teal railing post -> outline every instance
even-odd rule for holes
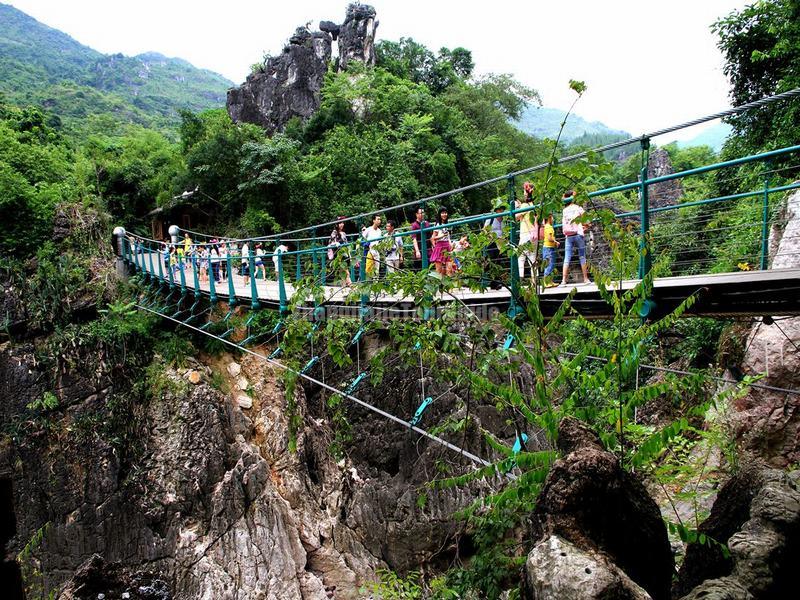
[[[137,240],[135,240],[133,246],[133,259],[135,270],[141,272],[142,269],[139,263],[139,254],[140,242]]]
[[[232,267],[232,258],[229,253],[226,258],[228,277],[228,292],[229,300],[228,298],[229,310],[236,304],[236,298],[233,278],[234,274]]]
[[[167,262],[167,269],[168,267],[169,254],[167,250],[166,254],[165,256],[165,251],[159,250],[157,255],[158,271],[158,275],[159,281],[163,283],[165,280],[163,269],[163,264],[166,256]]]
[[[209,252],[209,295],[211,304],[216,303],[217,297],[215,287],[215,273],[213,261],[215,260]],[[222,266],[219,254],[217,254],[216,262],[217,266],[216,273],[218,274],[222,272]],[[219,251],[217,247],[217,252]]]
[[[277,273],[279,293],[279,312],[282,317],[287,311],[287,300],[284,277],[283,260],[283,253],[278,251],[277,258]],[[278,248],[281,244],[281,240],[277,240]]]
[[[362,292],[360,300],[360,317],[363,322],[366,318],[368,311],[369,295],[366,291],[366,260],[369,248],[368,245],[362,245],[360,251],[361,255],[361,259],[359,271],[359,280],[362,286]]]
[[[248,254],[248,263],[250,278],[251,306],[252,309],[258,309],[259,304],[255,273],[255,267],[254,250],[251,249]]]
[[[319,274],[318,264],[317,249],[317,239],[316,241],[317,234],[317,230],[313,228],[312,233],[312,269],[312,273],[315,281]]]
[[[519,243],[519,224],[514,213],[516,197],[515,194],[515,180],[513,176],[508,178],[507,182],[508,186],[508,199],[510,223],[509,232],[509,242],[511,249],[517,250],[511,253],[510,258],[511,288],[511,295],[508,313],[512,317],[516,316],[520,308],[517,302],[517,298],[519,297],[520,281],[517,256],[520,252]]]
[[[421,264],[423,270],[427,269],[429,265],[429,261],[427,243],[426,229],[424,225],[425,221],[424,219],[420,226],[420,239],[419,243],[421,255]],[[423,204],[420,204],[420,208],[425,208],[424,202]]]
[[[185,266],[185,255],[183,260],[182,258],[179,263],[180,274],[180,278],[181,296],[182,298],[186,293],[186,289]]]
[[[297,252],[298,252],[295,256],[296,260],[295,265],[296,274],[295,272],[295,280],[298,281],[302,278],[301,259],[301,254],[299,253],[301,249],[301,245],[300,241],[297,241]]]
[[[326,284],[327,275],[326,274],[327,249],[323,246],[320,256],[320,285],[323,286]]]
[[[764,176],[764,191],[762,201],[762,222],[761,241],[760,264],[760,270],[766,270],[768,267],[768,255],[769,251],[768,247],[769,227],[769,204],[770,166],[768,161],[765,165],[766,169]]]
[[[191,258],[192,258],[192,267],[194,290],[194,295],[199,297],[200,292],[200,288],[198,275],[198,271],[197,258],[196,254],[193,254]]]
[[[153,249],[148,247],[147,250],[148,260],[149,266],[148,279],[152,282],[155,278],[155,271],[153,263]],[[149,242],[148,245],[149,247]]]
[[[641,280],[650,272],[652,265],[651,249],[648,241],[649,233],[649,197],[647,175],[649,159],[649,152],[650,142],[649,138],[641,138],[642,162],[642,166],[640,172],[640,216],[641,222],[639,250],[640,251],[639,270],[638,275]]]
[[[168,267],[169,287],[172,291],[175,287],[173,262],[173,255],[170,251],[167,265]]]

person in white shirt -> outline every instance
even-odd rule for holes
[[[387,273],[392,273],[399,269],[403,259],[403,246],[402,237],[394,235],[395,229],[395,225],[394,221],[390,220],[387,223],[387,230],[386,234],[389,239],[390,244],[386,253]]]
[[[588,272],[588,266],[586,258],[585,234],[584,225],[574,221],[584,214],[584,209],[574,202],[575,194],[574,190],[569,190],[564,195],[562,199],[565,206],[562,215],[562,230],[566,239],[565,252],[561,285],[567,285],[571,260],[573,252],[577,250],[585,285],[591,283]]]
[[[265,253],[261,241],[256,244],[256,252],[255,265],[256,277],[259,271],[261,272],[262,279],[266,281],[266,268],[264,260]]]
[[[290,250],[285,244],[278,245],[273,253],[272,259],[273,261],[275,274],[277,280],[279,271],[278,267],[279,255]],[[283,266],[285,271],[285,263]]]
[[[245,242],[241,248],[241,270],[243,278],[244,285],[248,285],[250,281],[250,247],[248,242]]]
[[[378,243],[376,240],[384,236],[380,228],[381,222],[381,215],[375,215],[371,226],[362,230],[362,236],[369,244],[369,248],[366,259],[366,272],[367,276],[372,276],[374,270],[376,276],[379,270],[378,266],[380,259],[379,251],[377,247]]]

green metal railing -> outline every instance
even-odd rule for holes
[[[769,231],[771,223],[770,195],[800,188],[800,181],[770,188],[770,160],[800,151],[800,145],[793,146],[651,178],[647,177],[649,139],[641,139],[642,164],[638,181],[589,192],[588,197],[592,199],[632,190],[638,191],[639,209],[615,214],[618,219],[635,219],[639,221],[639,255],[638,276],[643,279],[653,268],[654,247],[652,217],[659,214],[710,206],[724,207],[735,201],[749,198],[758,201],[757,214],[753,218],[759,229],[758,268],[766,270],[769,260]],[[654,208],[650,206],[650,188],[657,184],[736,167],[757,162],[764,162],[763,187],[757,190]],[[198,277],[197,257],[192,255],[181,257],[168,254],[163,243],[133,235],[123,245],[122,256],[137,271],[149,279],[174,289],[177,275],[182,298],[188,291],[185,271],[187,264],[192,267],[193,293],[198,296],[202,287]],[[328,238],[316,236],[316,228],[311,227],[315,237],[295,241],[298,249],[275,253],[279,310],[287,311],[288,299],[286,261],[294,259],[294,280],[300,280],[308,271],[323,285],[328,277],[327,252],[329,247],[318,242]],[[519,224],[515,216],[539,209],[537,205],[516,209],[516,174],[510,174],[505,178],[509,208],[501,212],[484,213],[454,220],[444,225],[422,225],[418,231],[398,230],[394,235],[407,239],[413,235],[418,236],[423,271],[429,268],[429,237],[433,231],[445,228],[464,228],[483,223],[486,219],[499,217],[507,221],[508,242],[516,249],[519,245]],[[216,292],[214,263],[219,270],[224,261],[228,281],[227,302],[232,307],[241,296],[249,297],[251,309],[258,308],[268,296],[261,297],[257,286],[255,256],[252,249],[245,257],[228,253],[225,259],[209,258],[208,294],[212,303],[220,300]],[[510,310],[513,315],[519,308],[517,301],[521,285],[516,253],[512,253],[508,271],[507,287],[511,290]],[[365,282],[367,247],[361,237],[347,243],[360,258],[359,281]],[[240,287],[238,295],[234,281],[234,263],[249,266],[249,283],[247,293]],[[366,311],[370,297],[364,292],[360,300],[363,315]],[[496,179],[481,183],[488,185],[496,183]],[[390,236],[384,236],[370,242],[379,242]],[[260,259],[265,262],[270,255],[266,254]],[[304,249],[301,242],[309,242]]]

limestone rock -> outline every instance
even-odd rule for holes
[[[656,208],[675,205],[683,195],[681,180],[675,179],[657,183],[649,186],[648,194],[649,202],[651,208]],[[672,174],[674,171],[668,152],[661,147],[650,152],[648,161],[647,174],[648,179],[659,177]]]
[[[253,399],[246,395],[239,395],[236,400],[239,407],[243,409],[248,409],[252,408],[253,404]]]
[[[320,92],[332,53],[332,40],[338,40],[339,55],[338,59],[339,69],[345,69],[349,61],[356,60],[372,66],[376,61],[374,45],[377,25],[375,9],[370,6],[354,3],[348,6],[345,22],[341,26],[326,20],[320,23],[320,31],[310,31],[304,27],[297,28],[280,55],[269,58],[262,68],[250,74],[242,85],[227,91],[227,109],[232,121],[253,123],[261,126],[271,133],[282,130],[291,118],[298,117],[305,120],[312,116],[320,107]]]
[[[669,599],[673,565],[673,560],[666,529],[657,505],[638,479],[621,469],[615,456],[604,450],[599,438],[585,425],[576,419],[567,416],[559,426],[559,448],[566,454],[553,464],[541,491],[534,514],[534,529],[540,541],[556,534],[585,551],[602,552],[655,599]]]
[[[525,566],[525,600],[560,600],[566,598],[573,600],[601,600],[612,598],[619,600],[650,600],[651,596],[605,557],[593,551],[584,551],[554,534],[536,544],[529,554]]]
[[[243,391],[247,390],[250,386],[250,384],[247,378],[243,376],[241,376],[237,379],[236,384],[238,388],[238,389]]]
[[[197,385],[202,382],[202,376],[200,372],[192,369],[188,371],[186,376],[190,383]]]
[[[761,457],[773,466],[782,467],[800,462],[800,395],[759,388],[751,388],[747,394],[733,403],[726,419],[735,437],[744,449]],[[743,374],[766,374],[761,383],[788,389],[800,389],[800,354],[796,347],[800,345],[800,317],[777,317],[773,320],[761,320],[752,326],[744,345],[747,349],[741,367]],[[786,199],[783,218],[777,221],[787,223],[782,231],[774,227],[771,236],[771,269],[800,267],[800,192],[796,192]]]
[[[351,60],[356,60],[369,65],[374,65],[376,61],[374,45],[377,26],[376,11],[372,6],[356,3],[351,3],[347,9],[345,21],[340,27],[338,44],[339,48],[339,69],[345,69]]]
[[[722,543],[728,543],[731,559],[724,559],[716,546],[690,544],[675,589],[676,595],[687,594],[686,598],[718,597],[723,598],[777,598],[790,597],[794,590],[794,569],[800,559],[800,493],[794,480],[779,470],[760,470],[756,467],[751,467],[738,474],[723,486],[709,518],[700,526],[699,531]],[[715,595],[701,595],[698,590],[712,590]],[[738,529],[731,534],[731,529]]]
[[[235,378],[239,376],[241,372],[241,365],[235,361],[228,364],[227,370],[231,377]]]

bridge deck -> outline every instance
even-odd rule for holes
[[[690,312],[694,315],[718,316],[800,314],[800,269],[778,269],[770,270],[656,278],[652,298],[656,302],[655,315],[668,313],[694,292],[698,294],[698,300]],[[542,290],[539,295],[541,309],[546,316],[556,311],[570,290],[577,288],[573,306],[586,317],[601,318],[610,316],[610,308],[600,295],[595,284],[571,284]],[[510,292],[506,289],[475,292],[465,288],[457,288],[438,299],[442,305],[456,301],[470,307],[473,312],[486,314],[508,308],[510,301]],[[414,299],[396,294],[372,294],[369,304],[378,317],[411,317],[416,311]],[[325,285],[325,306],[338,308],[344,314],[355,314],[360,296],[350,288]],[[277,281],[256,279],[256,292],[259,304],[277,307],[279,303],[279,287]],[[234,273],[233,280],[237,304],[251,305],[251,286],[245,284],[241,276]],[[220,300],[227,301],[229,297],[228,282],[215,283],[215,292]],[[190,268],[185,271],[186,290],[194,294],[194,277]],[[634,288],[640,280],[622,280],[620,289],[624,291]],[[210,295],[209,282],[199,282],[200,294]],[[285,287],[287,298],[291,298],[296,289],[288,280]],[[158,278],[157,262],[161,258],[159,254],[151,253],[155,274]],[[147,272],[150,265],[150,254],[140,254]],[[174,284],[180,286],[180,276],[174,276]],[[306,309],[313,308],[313,301],[309,298]]]

